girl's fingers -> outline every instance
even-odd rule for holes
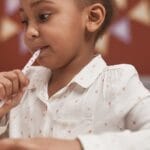
[[[20,89],[21,90],[29,84],[29,81],[27,77],[23,74],[21,70],[14,70],[14,73],[17,75],[20,82],[19,81],[20,85],[19,83]]]
[[[19,82],[17,74],[14,73],[14,72],[10,72],[8,73],[4,73],[4,77],[9,80],[12,84],[12,93],[10,94],[14,94],[18,92],[19,90]]]
[[[12,99],[9,99],[9,100],[5,102],[4,107],[9,107],[9,109],[19,104],[21,99],[21,97],[22,97],[24,92],[20,92],[15,95],[10,98]]]
[[[2,98],[5,98],[10,96],[11,94],[12,96],[12,83],[9,79],[5,78],[2,78],[4,79],[0,81],[0,83],[3,87],[2,86],[2,91],[5,91],[3,92],[4,94]]]
[[[11,99],[7,99],[7,101],[5,101],[5,102],[0,108],[0,118],[9,112],[11,109],[12,108],[18,105],[19,104],[22,97],[24,93],[25,92],[21,92],[19,93],[18,93],[14,96],[11,97]]]
[[[0,99],[3,99],[5,97],[6,93],[4,85],[1,83],[0,84]]]
[[[29,84],[29,80],[28,79],[21,71],[22,70],[13,70],[15,71],[5,72],[1,72],[0,75],[0,99],[1,99],[5,101],[3,105],[3,102],[2,105],[0,107],[0,117],[1,117],[10,111],[11,109],[19,104],[22,97],[24,93],[23,89]]]
[[[18,93],[23,90],[23,88],[27,86],[29,82],[29,81],[25,75],[20,71],[22,70],[13,70],[15,71],[5,72],[1,73],[0,76],[0,98],[2,99],[6,98],[10,98],[13,95],[17,93]]]

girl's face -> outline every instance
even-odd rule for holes
[[[85,19],[83,11],[79,10],[76,5],[74,0],[20,0],[21,4],[20,12],[21,16],[21,20],[24,25],[25,41],[32,53],[40,48],[41,52],[38,60],[39,64],[47,67],[53,69],[63,68],[65,66],[69,64],[80,56],[83,52],[88,51],[85,48]]]

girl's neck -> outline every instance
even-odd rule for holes
[[[53,95],[56,92],[60,89],[66,86],[72,79],[77,73],[79,73],[82,68],[90,62],[95,55],[94,51],[89,51],[89,53],[87,52],[82,56],[81,54],[81,57],[78,57],[71,61],[72,62],[65,67],[55,70],[52,71],[52,75],[50,80],[49,83],[49,96]]]

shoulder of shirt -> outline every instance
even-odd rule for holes
[[[109,83],[113,85],[115,84],[118,85],[116,84],[120,84],[124,85],[127,84],[130,79],[135,76],[139,77],[137,76],[139,76],[137,71],[133,65],[127,64],[121,64],[117,65],[107,66],[104,70],[101,75],[102,78],[100,79],[104,80],[104,83]]]
[[[103,81],[103,94],[105,98],[113,95],[110,94],[114,93],[112,94],[116,93],[116,94],[125,87],[126,87],[132,78],[136,76],[137,78],[138,74],[134,66],[129,64],[120,64],[118,65],[106,66],[106,67],[102,73],[100,78],[99,79]]]
[[[136,69],[133,65],[129,64],[120,64],[116,65],[111,65],[106,67],[106,69],[104,69],[104,73],[109,73],[112,72],[110,73],[118,71],[129,75],[138,74]]]

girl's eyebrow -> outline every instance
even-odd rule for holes
[[[44,2],[53,4],[54,2],[50,0],[33,0],[30,4],[30,6],[31,8],[35,6],[41,4],[39,3],[44,3]]]
[[[49,3],[54,4],[54,2],[50,0],[33,0],[30,4],[30,6],[31,8],[35,6],[40,4],[41,3]],[[25,10],[22,8],[20,8],[19,11],[22,12]]]

